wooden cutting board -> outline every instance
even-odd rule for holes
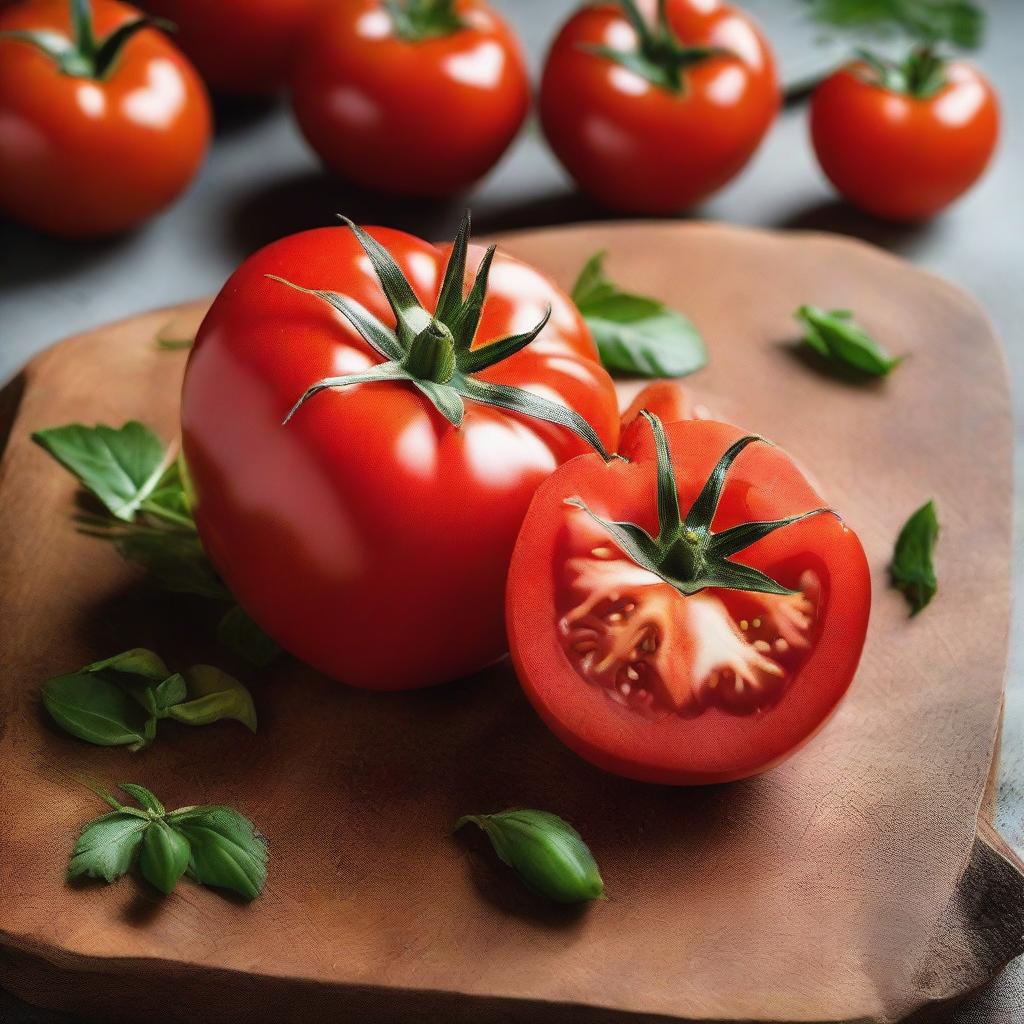
[[[27,1000],[113,1021],[191,1018],[206,1021],[893,1021],[934,1008],[985,982],[1024,947],[1024,874],[980,810],[992,767],[1001,704],[1009,614],[1011,418],[1003,356],[987,319],[969,298],[941,281],[862,244],[825,235],[764,233],[721,226],[652,223],[584,226],[503,236],[499,242],[569,285],[587,256],[606,247],[612,277],[688,312],[708,340],[712,362],[689,385],[718,413],[783,443],[807,468],[863,539],[874,577],[874,612],[862,666],[848,700],[820,736],[793,760],[764,777],[726,786],[674,791],[607,777],[561,748],[529,709],[508,666],[425,693],[378,695],[355,692],[288,662],[259,673],[231,665],[212,645],[210,611],[200,601],[155,594],[111,550],[72,527],[74,482],[27,440],[33,429],[65,423],[141,419],[172,439],[184,353],[157,350],[154,336],[194,330],[204,303],[156,312],[78,336],[39,356],[5,393],[9,438],[0,468],[0,983]],[[271,868],[265,895],[246,907],[186,882],[166,901],[132,879],[109,886],[65,887],[62,874],[77,827],[103,809],[75,776],[145,783],[170,804],[227,802],[251,816],[270,840]],[[142,754],[89,747],[50,728],[39,709],[39,685],[50,676],[134,645],[153,646],[177,665],[203,659],[233,667],[252,684],[261,717],[258,737],[229,723],[191,732],[168,724],[158,744]],[[553,910],[521,890],[477,839],[450,835],[456,816],[517,805],[550,808],[577,824],[601,862],[610,899],[583,911]],[[848,309],[905,361],[886,382],[862,384],[831,377],[793,351],[793,308],[804,302]],[[942,522],[938,598],[914,621],[885,579],[893,541],[906,516],[933,496]]]

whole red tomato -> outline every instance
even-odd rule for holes
[[[189,63],[162,33],[148,26],[133,8],[111,0],[79,0],[29,0],[0,14],[0,209],[28,225],[64,237],[96,237],[132,228],[170,203],[187,187],[203,160],[210,134],[210,107],[203,85]],[[114,49],[100,45],[116,31],[132,24],[138,29]]]
[[[504,22],[481,0],[398,0],[389,5],[377,0],[353,0],[329,8],[315,29],[294,75],[292,97],[295,112],[306,138],[330,169],[365,187],[406,196],[443,196],[463,190],[492,169],[522,125],[529,105],[529,84],[518,41]]]
[[[172,22],[177,27],[173,37],[193,62],[211,88],[235,94],[269,94],[283,85],[301,49],[306,32],[325,0],[140,0],[141,7]]]
[[[856,535],[830,512],[786,453],[728,424],[693,419],[668,425],[646,412],[649,430],[629,429],[624,437],[627,462],[610,462],[584,455],[562,466],[536,491],[515,547],[508,583],[507,617],[512,658],[524,690],[550,728],[574,751],[604,769],[636,779],[677,785],[729,781],[768,769],[795,751],[826,721],[852,681],[865,637],[870,601],[870,579],[865,557]]]
[[[716,0],[671,0],[659,5],[655,21],[653,1],[590,4],[576,13],[561,30],[546,60],[540,94],[540,112],[544,131],[556,155],[583,190],[612,210],[663,215],[694,205],[733,178],[752,156],[776,115],[781,100],[772,54],[761,32],[747,15]]]
[[[999,130],[998,104],[992,87],[976,69],[960,61],[944,62],[920,50],[901,66],[858,61],[834,73],[819,86],[811,100],[811,135],[820,165],[835,187],[852,203],[878,216],[899,221],[922,221],[949,205],[982,175],[995,149]]]
[[[366,236],[340,227],[308,231],[277,241],[249,258],[228,281],[202,324],[187,367],[182,400],[183,447],[195,493],[195,517],[206,552],[243,608],[285,649],[340,681],[373,689],[400,689],[433,684],[471,673],[500,657],[507,647],[503,617],[504,584],[514,540],[534,490],[558,465],[592,446],[612,450],[618,439],[617,397],[573,302],[542,273],[508,256],[467,251],[465,227],[452,248],[439,248],[399,231],[373,227]],[[480,276],[465,300],[462,280],[476,270]],[[281,422],[304,393],[306,399],[286,425]]]

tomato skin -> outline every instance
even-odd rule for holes
[[[813,145],[823,171],[841,194],[865,211],[894,221],[919,222],[936,214],[972,186],[988,166],[999,135],[999,115],[996,95],[985,77],[965,62],[955,61],[947,65],[948,82],[936,95],[926,100],[884,89],[870,81],[868,67],[859,61],[835,72],[818,87],[811,100],[810,122]]]
[[[292,101],[297,119],[309,143],[331,170],[362,186],[403,196],[446,196],[463,190],[487,173],[505,151],[523,124],[530,100],[528,77],[517,39],[499,16],[480,0],[459,0],[457,10],[469,26],[450,35],[410,43],[394,36],[391,20],[379,0],[353,0],[332,7],[318,23],[292,81]]]
[[[109,77],[103,82],[63,75],[49,57],[23,42],[0,40],[0,209],[32,227],[63,237],[88,238],[114,234],[136,226],[173,201],[186,188],[202,163],[210,136],[211,114],[204,86],[190,64],[161,32],[147,28],[131,39]],[[70,35],[69,4],[64,0],[34,0],[16,5],[0,15],[0,31],[46,29]],[[95,30],[101,36],[138,14],[133,8],[110,0],[93,0]]]
[[[777,531],[741,553],[736,559],[766,571],[780,564],[795,564],[813,571],[821,581],[820,610],[813,646],[780,702],[755,715],[733,715],[714,707],[695,717],[672,716],[654,722],[618,704],[579,675],[559,637],[554,567],[562,560],[566,497],[579,496],[602,515],[638,523],[656,534],[655,465],[650,432],[646,444],[637,444],[629,464],[581,457],[561,467],[535,494],[516,544],[509,575],[506,610],[512,659],[523,689],[547,725],[573,751],[604,770],[642,781],[686,785],[732,781],[765,771],[791,755],[824,725],[851,683],[865,638],[870,602],[870,578],[865,556],[856,535],[832,515],[819,515]],[[786,454],[768,445],[751,445],[732,467],[714,526],[717,532],[743,520],[775,519],[824,504]],[[693,420],[666,425],[683,510],[687,508],[726,447],[745,433],[732,425]]]
[[[139,7],[176,24],[174,39],[193,62],[212,89],[235,94],[269,94],[283,86],[301,49],[306,33],[326,0],[140,0]]]
[[[620,49],[634,47],[636,36],[617,4],[601,3],[581,9],[564,25],[547,58],[540,91],[540,114],[545,134],[556,155],[582,189],[610,209],[629,213],[670,214],[694,205],[730,181],[747,163],[775,118],[781,101],[773,57],[763,34],[746,14],[713,0],[668,0],[667,17],[683,45],[728,47],[737,58],[712,57],[686,70],[684,92],[678,95],[658,87],[607,58],[586,51],[590,47],[604,45]],[[654,4],[640,5],[649,16]]]
[[[327,304],[265,278],[271,272],[302,285],[345,292],[391,325],[393,317],[351,231],[338,227],[309,231],[280,240],[251,256],[229,280],[206,317],[189,360],[182,397],[183,448],[197,497],[195,516],[206,551],[245,610],[286,649],[337,680],[372,689],[403,689],[434,684],[471,673],[499,658],[507,648],[503,617],[504,585],[514,540],[534,489],[555,467],[587,447],[567,431],[467,401],[464,425],[454,428],[409,384],[374,384],[324,392],[307,402],[285,427],[282,418],[308,386],[326,376],[359,369],[381,360]],[[476,345],[538,322],[548,302],[554,307],[550,323],[529,347],[479,375],[479,379],[529,388],[563,400],[589,420],[610,451],[618,440],[616,394],[581,317],[567,296],[539,271],[499,253],[493,264]],[[369,230],[392,253],[428,309],[433,309],[448,251],[389,228]],[[469,272],[474,272],[483,250],[470,248]]]

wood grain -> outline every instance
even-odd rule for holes
[[[173,317],[198,318],[203,305],[152,314],[88,333],[46,352],[28,367],[0,473],[0,815],[0,983],[28,1000],[120,1021],[174,1019],[202,1006],[203,1021],[641,1021],[893,1021],[930,1012],[986,981],[1024,948],[1024,880],[1020,864],[979,813],[991,766],[1001,703],[1009,610],[1011,420],[1003,356],[989,323],[971,300],[947,284],[859,243],[811,234],[778,235],[710,225],[633,224],[585,226],[504,236],[503,245],[569,285],[587,255],[606,247],[612,277],[688,311],[709,342],[712,363],[691,385],[720,416],[758,430],[790,449],[862,537],[872,565],[875,607],[863,664],[849,698],[821,735],[799,756],[767,776],[727,786],[675,791],[607,777],[572,756],[549,735],[524,701],[508,667],[425,693],[374,696],[346,689],[292,663],[247,676],[257,696],[261,725],[257,738],[229,724],[193,731],[168,726],[164,741],[140,756],[78,744],[45,724],[37,700],[41,680],[127,646],[151,644],[177,663],[216,659],[210,612],[200,603],[153,594],[108,548],[73,531],[73,481],[28,442],[30,430],[71,420],[119,422],[137,416],[171,439],[184,354],[157,350],[152,339]],[[74,832],[101,808],[77,776],[146,783],[169,804],[224,801],[251,815],[270,839],[271,871],[266,893],[249,907],[186,883],[162,902],[138,882],[68,888],[60,882]],[[536,805],[563,813],[588,838],[603,868],[611,899],[584,912],[553,911],[522,892],[478,842],[449,834],[459,813]],[[836,380],[793,352],[792,310],[802,302],[849,308],[905,363],[883,384]],[[912,622],[884,576],[894,537],[908,513],[935,496],[942,524],[939,597]]]

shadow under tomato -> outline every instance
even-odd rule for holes
[[[902,223],[881,219],[863,211],[843,200],[837,199],[812,204],[791,214],[773,226],[783,230],[827,231],[861,239],[893,252],[909,256],[926,244],[930,236],[939,229],[938,221],[934,220],[915,224]]]
[[[210,97],[214,116],[215,134],[216,138],[227,138],[244,132],[264,121],[278,110],[283,105],[282,97],[276,95],[266,96],[242,96],[213,92]]]

